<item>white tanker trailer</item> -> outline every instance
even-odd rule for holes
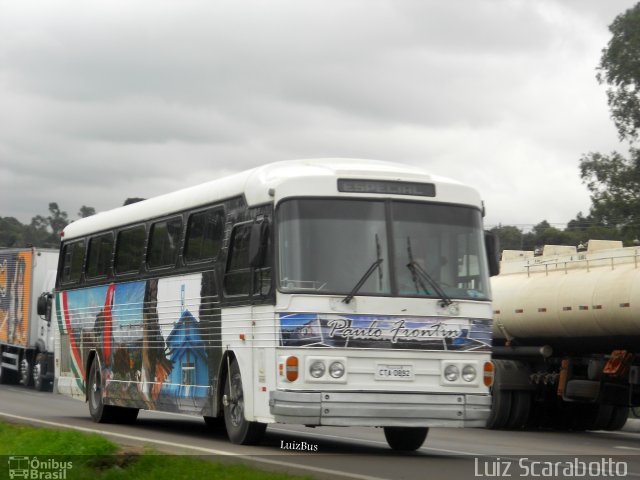
[[[545,246],[542,256],[534,256],[533,252],[503,251],[500,275],[491,278],[494,310],[494,345],[493,354],[495,369],[493,410],[488,424],[489,428],[519,428],[526,426],[578,429],[620,429],[626,421],[629,407],[640,405],[640,247],[622,248],[621,242],[591,240],[586,251],[564,246]]]

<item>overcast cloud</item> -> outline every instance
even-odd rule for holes
[[[104,210],[120,206],[126,197],[149,197],[273,161],[300,158],[337,156],[381,159],[419,165],[435,173],[469,183],[481,192],[487,208],[486,224],[532,225],[544,219],[561,227],[580,211],[587,214],[590,203],[586,187],[580,183],[578,165],[581,153],[627,149],[620,145],[607,108],[605,90],[595,79],[595,68],[609,37],[608,24],[637,0],[414,0],[291,0],[48,2],[0,0],[0,216],[14,216],[27,224],[34,215],[47,213],[47,203],[54,201],[73,218],[82,204]]]

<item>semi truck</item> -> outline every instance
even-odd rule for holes
[[[29,248],[0,249],[0,383],[7,384],[17,383],[43,391],[52,389],[54,375],[53,354],[53,342],[54,328],[51,324],[51,302],[59,255],[57,250]]]
[[[494,315],[492,356],[494,363],[493,407],[487,426],[494,429],[514,429],[526,427],[559,428],[578,430],[618,430],[624,426],[630,408],[640,405],[640,246],[622,248],[622,242],[592,240],[582,247],[548,245],[540,252],[506,250],[502,253],[501,274],[492,278],[492,287]]]

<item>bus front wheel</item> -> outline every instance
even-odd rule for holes
[[[384,427],[384,434],[388,444],[393,450],[400,451],[414,451],[420,448],[426,439],[429,429],[425,427]]]
[[[223,399],[224,417],[225,424],[228,436],[232,443],[237,444],[249,445],[258,443],[262,437],[266,428],[266,424],[257,422],[253,422],[245,420],[244,398],[243,393],[242,380],[238,364],[235,359],[231,361],[227,378],[225,379]]]

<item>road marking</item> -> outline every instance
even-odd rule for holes
[[[621,446],[615,446],[612,448],[627,450],[631,450],[640,451],[640,448],[635,447]]]
[[[335,470],[275,460],[264,459],[244,454],[233,452],[170,442],[152,439],[102,430],[70,425],[28,417],[20,416],[4,412],[0,412],[0,416],[20,420],[31,423],[36,423],[66,429],[71,429],[88,433],[97,433],[102,435],[115,437],[130,440],[172,447],[178,447],[212,455],[229,456],[249,461],[282,467],[299,469],[337,477],[351,478],[361,480],[387,480],[385,478],[352,473],[348,473]]]

